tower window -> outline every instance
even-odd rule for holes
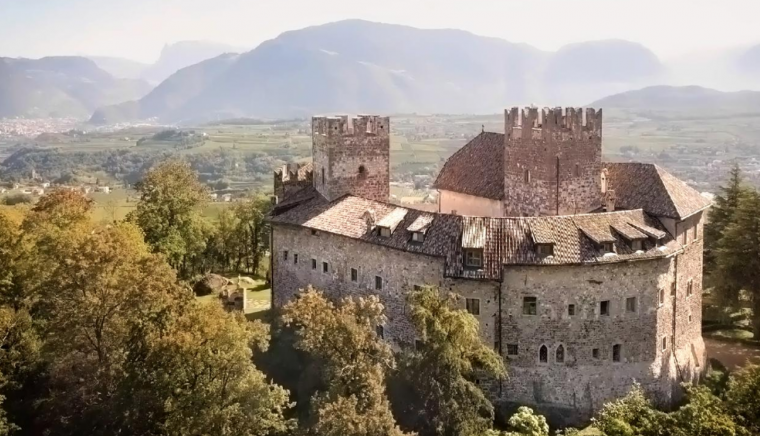
[[[539,354],[539,362],[542,363],[547,363],[548,361],[548,351],[547,346],[543,345],[540,347]]]
[[[283,253],[283,260],[287,261],[288,259],[288,254],[289,254],[288,250],[284,250]]]
[[[328,273],[329,271],[329,266],[328,262],[323,262],[322,265],[323,273]]]
[[[526,183],[530,183],[531,181],[531,175],[530,170],[526,169],[524,171],[524,182]]]
[[[659,306],[661,306],[664,304],[665,296],[665,291],[664,289],[660,289],[659,292]]]
[[[569,304],[568,307],[568,316],[575,316],[576,313],[576,309],[575,304]]]
[[[662,341],[662,351],[666,351],[667,349],[667,336],[663,336]]]
[[[613,362],[620,362],[621,360],[621,351],[622,346],[619,344],[615,344],[614,346],[613,344],[612,354],[613,354],[612,358]]]
[[[294,254],[293,256],[294,262],[294,264],[298,264],[298,254]]]
[[[523,297],[523,315],[537,315],[537,297]]]
[[[632,313],[636,312],[636,297],[628,297],[626,300],[626,311],[630,313]]]
[[[563,345],[559,345],[556,350],[555,353],[555,359],[556,363],[564,363],[564,349]]]
[[[579,164],[576,163],[575,166],[575,176],[578,177],[580,176],[580,169]]]
[[[605,316],[609,316],[610,312],[610,300],[600,301],[600,315]]]
[[[365,177],[367,173],[366,169],[364,165],[360,165],[358,169],[358,176],[361,178]]]
[[[382,290],[383,288],[383,282],[382,277],[378,276],[375,276],[375,289],[378,290]]]
[[[691,278],[687,283],[687,296],[691,296],[693,291],[693,281]]]
[[[351,281],[353,282],[357,282],[358,280],[358,270],[355,268],[351,268]]]
[[[313,270],[316,270],[317,268],[317,260],[313,258],[312,257],[311,262],[312,266],[311,264]]]
[[[592,358],[596,360],[598,360],[600,357],[600,353],[599,348],[593,348],[592,351]]]
[[[321,168],[321,182],[323,186],[325,183],[325,172],[324,168]]]

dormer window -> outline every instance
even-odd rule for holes
[[[602,251],[606,254],[607,253],[615,253],[614,244],[613,242],[605,242],[601,244]]]
[[[635,239],[630,241],[630,246],[633,251],[638,251],[643,250],[643,240],[641,239]]]
[[[481,268],[483,265],[483,254],[482,250],[478,249],[469,249],[465,251],[465,266],[472,268]]]
[[[379,235],[382,237],[386,237],[386,238],[391,236],[391,229],[387,227],[378,227],[379,229]]]
[[[412,232],[411,241],[414,242],[420,243],[424,242],[424,233],[420,232]]]
[[[541,244],[536,244],[536,252],[539,257],[544,257],[553,256],[553,245],[555,244],[549,244],[543,243]]]

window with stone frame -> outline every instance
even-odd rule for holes
[[[324,262],[323,261],[322,266],[323,273],[329,273],[329,264],[328,262]]]
[[[465,249],[465,266],[472,268],[481,268],[483,265],[483,249]]]
[[[537,297],[527,296],[523,298],[523,315],[537,315]]]
[[[548,349],[546,345],[541,345],[540,349],[539,350],[539,362],[542,363],[548,363]]]
[[[575,316],[576,314],[576,305],[574,304],[568,304],[567,308],[567,312],[568,316]]]
[[[609,300],[605,300],[600,302],[600,315],[603,316],[609,316],[610,314],[610,302]]]
[[[473,315],[480,315],[480,299],[474,298],[466,298],[466,311]]]
[[[354,268],[352,268],[350,269],[351,281],[353,282],[357,282],[358,280],[358,269]]]
[[[636,311],[636,297],[630,297],[626,298],[626,312],[633,313],[637,312]]]
[[[663,336],[661,342],[662,342],[661,349],[662,351],[666,351],[667,349],[667,336]]]
[[[564,363],[565,359],[565,351],[564,346],[560,344],[556,349],[555,352],[555,362],[558,363]]]
[[[664,305],[665,295],[665,290],[663,289],[659,289],[659,306],[660,306]]]
[[[622,345],[620,344],[614,344],[612,348],[612,358],[613,362],[620,362],[622,357]]]
[[[311,261],[312,270],[316,270],[317,268],[317,260],[314,258],[312,258]]]
[[[283,253],[283,260],[286,261],[288,260],[288,256],[289,252],[288,250],[284,250]]]
[[[378,290],[382,290],[383,288],[383,280],[381,276],[375,276],[375,289]]]
[[[592,351],[592,358],[596,360],[600,359],[600,352],[599,348],[593,348]]]
[[[507,344],[507,356],[517,356],[519,352],[519,349],[518,344]]]

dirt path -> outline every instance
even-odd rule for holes
[[[744,366],[748,361],[756,364],[760,364],[760,347],[754,347],[734,342],[717,340],[712,338],[704,338],[705,345],[708,353],[708,357],[717,359],[730,370],[734,370],[738,367]]]

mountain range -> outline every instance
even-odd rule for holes
[[[151,88],[147,81],[116,78],[98,67],[93,61],[82,57],[47,57],[42,59],[0,58],[0,117],[28,117],[33,118],[56,117],[73,117],[80,118],[90,116],[96,108],[143,97]]]

